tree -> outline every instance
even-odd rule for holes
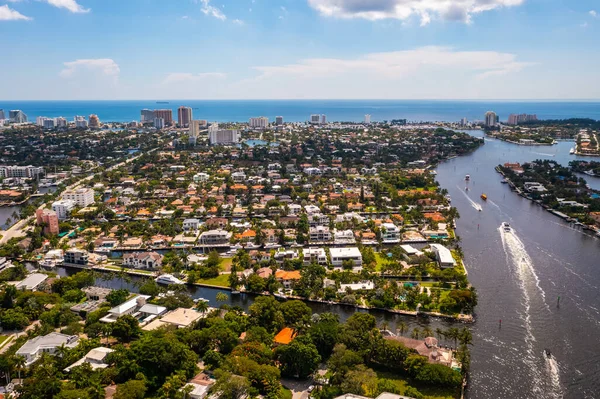
[[[284,326],[285,320],[283,314],[280,309],[280,304],[274,297],[268,296],[263,296],[256,298],[255,302],[249,307],[250,321],[251,325],[264,327],[268,332],[275,332],[280,330]]]
[[[216,298],[217,302],[224,302],[228,301],[229,297],[226,293],[222,292],[218,292],[216,295]]]
[[[256,274],[251,274],[246,280],[246,289],[251,292],[257,293],[261,293],[265,291],[266,285],[266,284],[265,280]]]
[[[137,320],[133,316],[129,315],[125,315],[120,317],[113,323],[112,328],[112,335],[116,338],[121,342],[129,342],[133,339],[139,337],[141,334],[141,329]]]
[[[143,399],[147,390],[146,383],[144,380],[131,380],[117,386],[117,389],[115,394],[114,399]]]
[[[342,382],[346,374],[357,365],[362,364],[362,357],[357,353],[349,349],[343,344],[337,344],[334,348],[332,354],[327,363],[329,371],[332,373],[332,382],[338,384]]]
[[[358,365],[355,370],[352,370],[347,373],[341,385],[342,391],[344,392],[373,397],[377,394],[378,383],[377,382],[377,374],[371,369],[363,365]]]
[[[304,302],[297,300],[293,300],[282,303],[280,306],[280,309],[283,315],[285,325],[289,326],[293,326],[295,330],[300,332],[304,330],[310,323],[312,311]]]
[[[323,357],[328,358],[337,342],[339,334],[339,325],[338,321],[325,318],[312,325],[308,332],[313,343],[317,348],[319,352]]]
[[[220,392],[220,399],[241,399],[246,397],[250,388],[250,384],[247,378],[235,375],[228,372],[219,372],[217,375],[217,381],[213,389],[214,392]]]
[[[311,375],[317,368],[321,358],[317,349],[308,336],[299,336],[287,345],[282,345],[276,348],[275,353],[276,358],[280,362],[282,375],[293,377],[296,376],[301,379],[304,379]]]
[[[416,327],[412,330],[411,337],[412,338],[418,340],[421,336],[421,332],[420,328]]]
[[[150,295],[148,296],[154,297],[158,295],[160,291],[160,288],[156,281],[152,279],[146,279],[142,284],[139,289],[140,294],[145,295]]]
[[[404,334],[407,330],[408,327],[407,326],[405,322],[402,321],[397,324],[397,331],[398,333],[399,331],[400,335],[404,335]]]

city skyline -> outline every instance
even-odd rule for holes
[[[398,0],[311,0],[267,2],[256,0],[190,0],[173,4],[158,0],[118,3],[114,1],[79,0],[0,1],[0,33],[5,40],[18,44],[20,49],[6,59],[1,70],[7,78],[0,100],[226,99],[600,99],[600,85],[595,84],[594,66],[600,61],[600,55],[591,51],[600,30],[600,20],[595,2],[591,0],[568,4],[555,0],[456,0],[450,7],[431,0],[416,0],[411,7]],[[152,47],[164,51],[148,51]]]

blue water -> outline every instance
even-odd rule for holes
[[[154,101],[139,100],[127,101],[0,101],[0,109],[4,109],[7,115],[9,109],[20,109],[26,113],[30,121],[35,121],[36,116],[55,117],[62,116],[70,120],[77,115],[97,114],[101,121],[125,122],[140,119],[140,110],[144,108],[154,109],[173,108],[173,117],[177,118],[177,108],[182,105],[193,107],[193,118],[221,122],[246,121],[251,117],[266,116],[272,121],[278,116],[283,116],[287,122],[303,122],[308,120],[311,114],[326,114],[329,121],[362,121],[365,114],[372,114],[372,121],[399,119],[406,119],[410,121],[443,121],[454,122],[466,117],[471,121],[483,119],[486,111],[495,111],[504,122],[510,113],[527,113],[536,114],[542,119],[590,118],[600,120],[600,101],[466,101],[398,100],[211,100],[170,100],[168,104],[158,104]]]

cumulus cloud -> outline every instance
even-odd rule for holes
[[[76,73],[81,71],[98,73],[105,76],[116,78],[118,78],[120,71],[118,64],[113,59],[81,59],[64,63],[64,69],[60,72],[60,76],[66,78],[74,76]]]
[[[596,18],[598,15],[598,13],[594,10],[590,10],[589,13],[592,17]]]
[[[190,73],[171,73],[167,75],[162,84],[176,84],[184,82],[198,82],[208,80],[218,79],[222,79],[226,77],[226,74],[218,72],[209,72],[205,73],[200,73],[196,74]]]
[[[76,0],[44,0],[49,4],[55,7],[59,8],[63,8],[73,13],[87,13],[91,11],[88,7],[87,9],[78,4]]]
[[[0,21],[22,20],[31,20],[31,18],[24,15],[19,12],[8,7],[8,5],[2,5],[4,6],[0,6]]]
[[[473,72],[477,78],[484,78],[497,75],[502,75],[519,71],[532,63],[517,61],[516,56],[513,54],[490,51],[455,51],[451,48],[431,46],[410,50],[370,54],[354,59],[320,58],[306,59],[294,64],[279,66],[263,66],[255,67],[260,73],[259,80],[280,75],[296,75],[304,77],[318,77],[337,76],[344,73],[367,73],[391,79],[403,78],[422,70],[440,68],[447,70],[459,70]]]
[[[518,6],[526,0],[308,0],[308,4],[322,15],[330,17],[343,18],[361,18],[369,20],[394,19],[406,20],[413,16],[419,16],[422,26],[431,22],[432,16],[444,19],[469,23],[472,15],[502,7]]]
[[[200,0],[202,7],[201,6],[201,11],[206,15],[208,15],[223,21],[227,19],[226,15],[218,8],[210,4],[210,0]]]

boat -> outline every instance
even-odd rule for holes
[[[169,104],[169,102],[167,101],[156,101],[156,104]]]
[[[241,245],[237,244],[233,245],[232,246],[231,244],[230,249],[236,251],[244,248]]]
[[[287,298],[284,293],[278,291],[273,294],[275,298],[282,300],[287,300]]]
[[[163,274],[155,279],[156,282],[160,284],[168,285],[172,285],[177,284],[177,285],[184,284],[184,282],[170,274]]]
[[[249,243],[245,245],[244,248],[248,250],[258,249],[262,246],[261,245],[252,243]]]
[[[465,180],[468,181],[470,180],[470,176],[468,173],[465,177]]]
[[[574,154],[576,152],[575,148],[571,148],[569,153],[572,154]]]
[[[502,225],[503,230],[505,233],[509,233],[512,232],[512,228],[510,227],[509,223],[505,222]]]
[[[481,194],[481,196],[480,196],[482,200],[487,201],[487,195],[485,194]]]
[[[274,243],[269,243],[264,246],[265,249],[276,249],[281,248],[281,245]]]
[[[595,174],[593,170],[587,170],[589,171],[584,171],[584,174],[591,176],[595,176]]]
[[[544,355],[548,358],[552,358],[552,354],[549,349],[544,349]]]
[[[465,187],[465,191],[469,191],[469,188],[467,187]]]
[[[506,179],[504,179],[500,181],[502,182],[500,183],[504,184],[508,184],[508,180]]]
[[[242,292],[239,290],[232,290],[231,293],[233,295],[238,295]]]

